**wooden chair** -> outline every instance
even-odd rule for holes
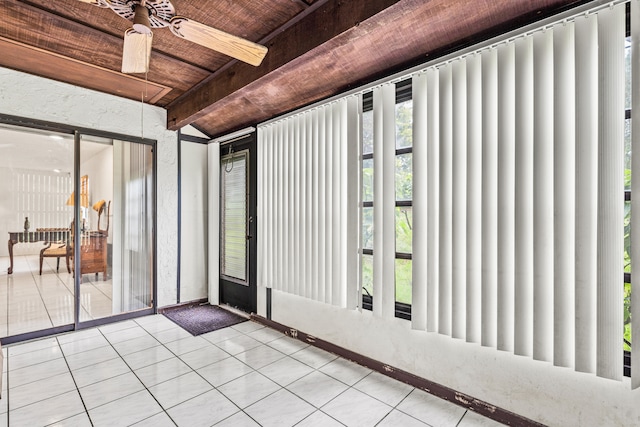
[[[81,274],[96,273],[96,278],[101,271],[103,274],[103,280],[107,281],[107,270],[108,266],[107,257],[107,239],[109,227],[110,201],[106,205],[107,225],[105,230],[101,229],[98,220],[98,230],[87,231],[82,233],[80,253],[81,253]],[[72,223],[71,232],[71,237],[70,244],[66,246],[69,248],[69,258],[71,261],[71,266],[73,269],[73,243],[74,227]],[[100,218],[100,216],[105,209],[105,203],[101,201],[102,203],[97,210]]]
[[[56,242],[45,242],[45,247],[40,251],[39,266],[39,274],[42,275],[43,261],[45,257],[53,257],[57,258],[56,271],[59,272],[60,258],[65,256],[68,273],[71,273],[69,259],[70,261],[70,252],[69,254],[70,247],[68,243],[69,235],[69,229],[39,229],[36,231],[50,233],[53,238],[63,232],[66,237],[63,239]]]

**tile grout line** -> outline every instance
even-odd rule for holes
[[[124,364],[128,367],[130,371],[136,378],[141,384],[147,392],[156,402],[161,409],[173,423],[177,426],[177,424],[160,403],[152,392],[148,388],[145,384],[131,367],[125,360],[123,356],[118,351],[99,328],[97,328],[99,332],[105,339],[113,349]],[[148,334],[158,341],[160,345],[164,345],[156,337],[152,335],[143,327],[137,322],[133,319],[137,326],[141,328]],[[135,422],[137,423],[141,422],[159,414],[160,412]],[[108,402],[101,406],[114,402],[114,401]],[[130,396],[133,394],[138,393],[136,392],[124,397]],[[88,410],[87,414],[90,418]]]

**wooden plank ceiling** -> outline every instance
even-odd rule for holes
[[[0,66],[10,68],[136,100],[144,96],[146,102],[168,109],[168,127],[173,130],[190,123],[212,136],[251,125],[375,79],[390,71],[397,71],[423,61],[445,50],[511,29],[586,1],[580,0],[340,0],[172,0],[177,14],[264,45],[270,49],[260,67],[251,66],[175,36],[166,28],[154,30],[153,51],[147,75],[127,75],[120,73],[124,31],[132,24],[110,10],[75,0],[1,0],[0,8]]]

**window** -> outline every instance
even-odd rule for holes
[[[412,213],[413,175],[412,154],[413,107],[411,96],[411,79],[396,83],[395,128],[395,285],[396,316],[410,320],[412,287]],[[363,292],[363,308],[372,310],[374,297],[373,292],[373,208],[374,202],[373,175],[374,171],[373,128],[373,93],[363,95],[362,148],[362,209],[361,272]]]

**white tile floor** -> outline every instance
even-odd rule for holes
[[[364,426],[497,426],[495,422],[387,377],[249,321],[197,337],[192,336],[160,314],[6,347],[2,398],[0,402],[0,426],[189,426]]]
[[[67,272],[64,258],[60,262],[60,270],[56,272],[56,258],[44,258],[43,275],[39,275],[39,255],[15,255],[14,260],[14,270],[12,275],[7,274],[7,268],[10,264],[8,257],[0,257],[0,337],[15,335],[73,323],[74,297],[74,282],[73,275]],[[81,305],[80,320],[85,321],[109,316],[114,314],[112,299],[112,282],[109,277],[105,282],[102,275],[87,274],[83,276],[81,287]],[[132,309],[145,308],[141,305]]]

